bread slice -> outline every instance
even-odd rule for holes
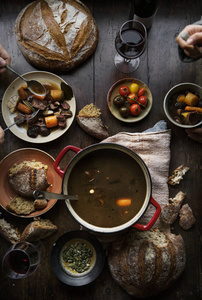
[[[1,218],[0,221],[0,234],[8,241],[13,244],[14,244],[20,241],[20,233],[18,228],[14,228],[14,226],[13,226],[3,218]]]
[[[80,110],[76,118],[78,123],[80,127],[90,135],[98,139],[102,140],[108,137],[109,137],[108,129],[107,128],[103,123],[101,118],[101,114],[100,109],[96,108],[94,104],[92,103],[88,105],[87,105]]]
[[[53,233],[57,231],[57,226],[55,225],[48,219],[34,218],[34,221],[27,225],[27,226],[22,233],[21,238],[21,240],[29,241],[30,242],[34,242],[45,238],[49,236]]]
[[[17,214],[18,215],[28,215],[32,212],[35,211],[34,202],[32,199],[27,199],[23,197],[16,195],[6,207],[9,211]]]
[[[18,164],[14,164],[9,170],[8,176],[10,185],[16,192],[18,194],[25,197],[32,197],[33,195],[34,190],[46,190],[49,186],[50,185],[47,180],[47,176],[48,166],[38,161],[33,160],[31,161],[23,161],[22,163]]]
[[[169,203],[162,207],[161,211],[160,218],[161,219],[163,223],[168,224],[172,224],[177,218],[178,214],[180,210],[181,205],[185,197],[185,193],[181,192],[178,192],[174,198],[170,198],[169,201]]]
[[[196,221],[194,216],[192,210],[188,204],[184,204],[180,210],[179,217],[180,217],[179,221],[179,225],[185,230],[187,230],[191,228],[195,223]]]
[[[183,165],[180,166],[173,171],[171,176],[168,179],[167,183],[171,185],[174,185],[179,184],[185,174],[189,169],[190,168]]]

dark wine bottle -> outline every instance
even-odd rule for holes
[[[152,25],[156,14],[157,8],[157,0],[133,0],[132,3],[131,11],[130,16],[131,19],[139,21],[143,23],[147,29],[150,29]]]

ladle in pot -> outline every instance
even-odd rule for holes
[[[28,80],[26,79],[15,71],[10,67],[6,64],[7,65],[3,66],[15,74],[27,83],[27,87],[32,94],[41,96],[45,96],[46,92],[46,90],[44,86],[42,84],[36,80]]]
[[[66,200],[64,199],[73,200],[78,200],[78,195],[67,195],[54,193],[43,191],[37,190],[33,192],[33,197],[36,199],[53,199]]]

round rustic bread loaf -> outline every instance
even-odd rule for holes
[[[157,294],[169,287],[181,274],[184,270],[186,258],[184,243],[181,235],[176,235],[169,233],[164,233],[156,229],[144,232],[137,232],[136,230],[132,229],[127,235],[111,244],[110,249],[109,247],[108,261],[109,266],[112,276],[117,284],[118,284],[132,296],[140,298],[146,298]]]
[[[17,164],[17,163],[12,166],[9,170],[8,175],[8,179],[9,183],[11,186],[16,192],[18,194],[25,197],[33,197],[33,192],[36,190],[45,190],[51,185],[48,183],[47,176],[48,166],[40,162],[34,160],[32,161],[24,161],[21,163]],[[33,205],[34,207],[34,202]]]
[[[17,39],[18,45],[28,62],[40,69],[52,71],[67,71],[74,68],[88,58],[94,51],[97,45],[98,39],[98,29],[96,23],[87,7],[83,3],[78,0],[60,0],[56,1],[52,0],[39,0],[27,5],[19,14],[16,20],[15,27],[15,32]]]

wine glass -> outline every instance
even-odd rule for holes
[[[14,279],[19,279],[24,278],[31,275],[32,274],[36,271],[39,265],[40,261],[40,255],[38,249],[32,244],[28,242],[20,242],[11,246],[6,253],[3,258],[2,263],[2,268],[6,275],[11,278]]]
[[[115,46],[118,53],[116,54],[114,59],[115,65],[120,72],[126,73],[130,73],[135,71],[138,67],[140,62],[140,57],[143,53],[146,47],[147,39],[147,33],[146,28],[141,22],[133,20],[129,20],[122,25],[116,37],[115,42]]]

